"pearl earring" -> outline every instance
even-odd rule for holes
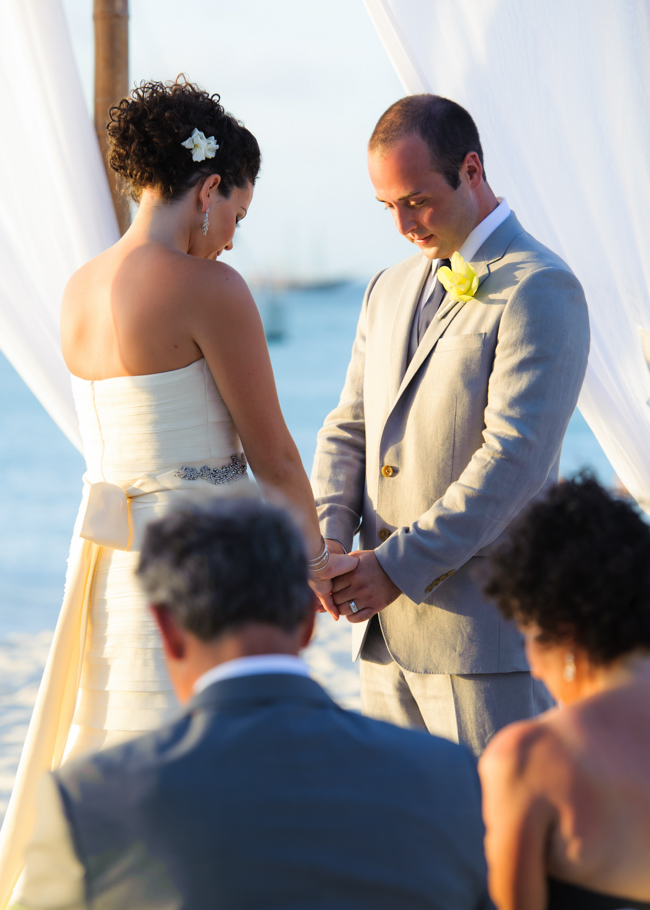
[[[576,667],[574,655],[572,652],[567,652],[565,656],[565,664],[563,674],[565,681],[572,682],[575,680],[576,672]]]
[[[204,237],[207,235],[209,227],[209,209],[206,209],[205,215],[204,219],[202,223],[202,234]]]

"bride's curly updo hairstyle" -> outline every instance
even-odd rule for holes
[[[210,95],[181,75],[173,82],[143,82],[109,111],[109,164],[123,180],[125,193],[138,202],[145,187],[156,189],[167,202],[178,198],[199,181],[215,173],[221,176],[219,191],[226,197],[230,196],[234,187],[243,188],[249,182],[254,184],[259,172],[261,160],[259,145],[252,133],[222,107],[219,94]],[[191,151],[182,145],[196,128],[207,137],[214,137],[219,147],[214,157],[195,162]]]

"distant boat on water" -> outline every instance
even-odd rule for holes
[[[285,339],[287,331],[287,321],[285,295],[289,293],[334,292],[341,290],[353,282],[349,278],[335,278],[310,280],[302,279],[275,279],[267,283],[263,281],[256,284],[253,292],[262,320],[267,340],[271,342],[281,341]]]
[[[319,279],[308,280],[294,279],[287,280],[283,286],[288,290],[294,290],[309,291],[314,290],[318,291],[327,290],[337,290],[351,283],[351,279],[340,277],[339,278]]]
[[[282,292],[274,287],[266,291],[258,291],[255,295],[256,302],[261,316],[266,337],[268,342],[282,341],[285,337],[287,328],[286,311]]]

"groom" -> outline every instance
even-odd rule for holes
[[[486,180],[479,134],[469,113],[452,101],[433,95],[418,95],[395,102],[380,119],[369,142],[368,168],[378,199],[391,213],[398,231],[417,247],[416,255],[375,275],[366,292],[342,396],[319,433],[313,480],[323,533],[333,550],[350,549],[356,531],[362,535],[358,569],[334,582],[334,601],[354,625],[353,652],[361,657],[362,707],[366,714],[464,742],[478,755],[495,731],[509,722],[538,713],[551,703],[546,690],[529,675],[521,637],[481,595],[480,561],[526,505],[557,480],[562,441],[585,375],[589,343],[588,315],[582,287],[566,264],[524,230],[504,200],[497,199]],[[437,265],[460,267],[454,253],[459,253],[478,277],[466,294],[446,293],[437,275]]]

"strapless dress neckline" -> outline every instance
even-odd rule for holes
[[[650,910],[650,902],[646,902],[628,898],[609,895],[553,878],[548,876],[548,910]]]
[[[102,379],[86,379],[70,373],[71,378],[73,382],[98,384],[103,383],[126,381],[143,381],[150,380],[156,377],[167,377],[187,371],[200,365],[205,366],[205,358],[201,357],[185,366],[166,371],[160,371],[151,373],[109,377]]]

